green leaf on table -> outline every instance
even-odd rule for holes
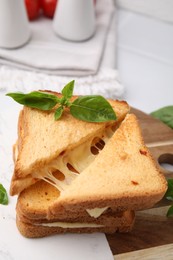
[[[73,94],[74,86],[75,81],[74,80],[70,82],[66,85],[65,86],[62,90],[62,92],[61,92],[65,99],[70,99],[71,98]]]
[[[73,102],[70,107],[70,111],[73,116],[78,119],[90,122],[104,122],[112,120],[116,120],[116,115],[112,107],[109,103],[104,97],[97,95],[91,95],[87,96],[82,96],[78,98],[74,101]]]
[[[1,183],[0,185],[0,204],[7,205],[8,203],[8,198],[7,193],[5,189]]]
[[[167,106],[162,108],[161,108],[151,113],[152,116],[160,120],[167,125],[172,128],[173,128],[173,106]]]
[[[158,119],[164,123],[171,128],[173,128],[173,106],[168,106],[161,108],[151,113],[151,114],[153,117]],[[171,201],[173,201],[173,179],[169,179],[167,180],[168,184],[168,188],[165,194],[165,198]],[[167,216],[167,217],[172,216],[173,216],[173,205],[168,209]]]
[[[167,180],[168,186],[167,190],[165,194],[166,199],[169,199],[167,200],[173,201],[173,179],[169,179]],[[168,209],[167,213],[167,217],[173,216],[173,205]]]
[[[15,101],[23,105],[42,110],[49,110],[53,108],[56,104],[60,102],[60,99],[56,96],[52,94],[45,93],[37,91],[32,92],[27,94],[21,93],[9,93],[6,95],[12,97]]]
[[[173,179],[168,179],[167,181],[168,185],[167,192],[166,190],[165,197],[169,200],[173,200]]]
[[[173,205],[168,209],[167,213],[167,217],[173,216]]]

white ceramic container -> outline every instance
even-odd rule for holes
[[[53,28],[56,34],[57,34],[61,37],[67,40],[76,41],[82,41],[86,40],[92,36],[94,35],[96,25],[95,22],[95,12],[94,7],[93,0],[59,0],[58,3],[55,13],[53,21]]]
[[[29,24],[26,11],[24,4],[24,0],[0,0],[0,47],[3,48],[17,48],[23,45],[28,41],[30,37],[30,33]]]

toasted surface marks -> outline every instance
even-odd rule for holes
[[[17,143],[18,155],[16,159],[14,172],[11,184],[10,192],[12,196],[19,193],[25,188],[37,181],[32,176],[33,172],[43,168],[62,153],[68,149],[72,149],[76,147],[101,131],[111,124],[116,122],[98,123],[90,123],[76,119],[69,113],[68,109],[64,112],[62,118],[56,121],[54,119],[54,111],[45,112],[27,107],[24,107],[20,114],[18,125],[18,141]],[[116,113],[117,117],[116,123],[121,122],[129,111],[129,107],[127,103],[123,101],[117,101],[109,100],[109,101]],[[27,181],[25,184],[25,179],[27,176]]]
[[[17,210],[17,216],[16,220],[17,226],[21,234],[27,237],[33,238],[36,237],[42,237],[55,234],[64,233],[91,233],[96,232],[113,233],[117,231],[122,232],[128,232],[132,229],[134,222],[134,212],[132,211],[123,212],[122,214],[111,215],[107,214],[98,218],[97,220],[90,217],[81,219],[82,218],[72,219],[66,219],[61,221],[55,220],[49,223],[44,220],[32,222],[33,221],[23,217]]]
[[[107,206],[112,207],[117,207],[117,210],[124,210],[128,209],[137,210],[150,207],[162,198],[167,188],[166,180],[156,167],[155,163],[143,141],[137,119],[134,114],[129,114],[108,142],[103,150],[101,151],[92,164],[87,167],[60,196],[50,207],[50,214],[56,214],[59,208],[65,207],[64,208],[69,211],[80,211],[84,208],[88,208],[103,207]]]

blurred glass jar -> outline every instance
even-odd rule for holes
[[[53,21],[53,28],[56,34],[57,34],[61,37],[67,40],[76,41],[83,41],[88,39],[93,36],[94,33],[96,28],[95,13],[94,4],[93,0],[59,0],[58,3],[55,13]]]
[[[24,0],[0,0],[0,47],[5,48],[17,48],[25,44],[29,39],[31,34],[30,33],[29,24],[28,20],[24,3]]]

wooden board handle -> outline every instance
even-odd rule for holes
[[[169,145],[157,146],[153,147],[149,147],[149,148],[161,171],[162,172],[165,174],[166,178],[173,178],[173,171],[169,171],[162,167],[161,166],[160,164],[165,163],[167,163],[173,165],[173,145],[171,144]]]

